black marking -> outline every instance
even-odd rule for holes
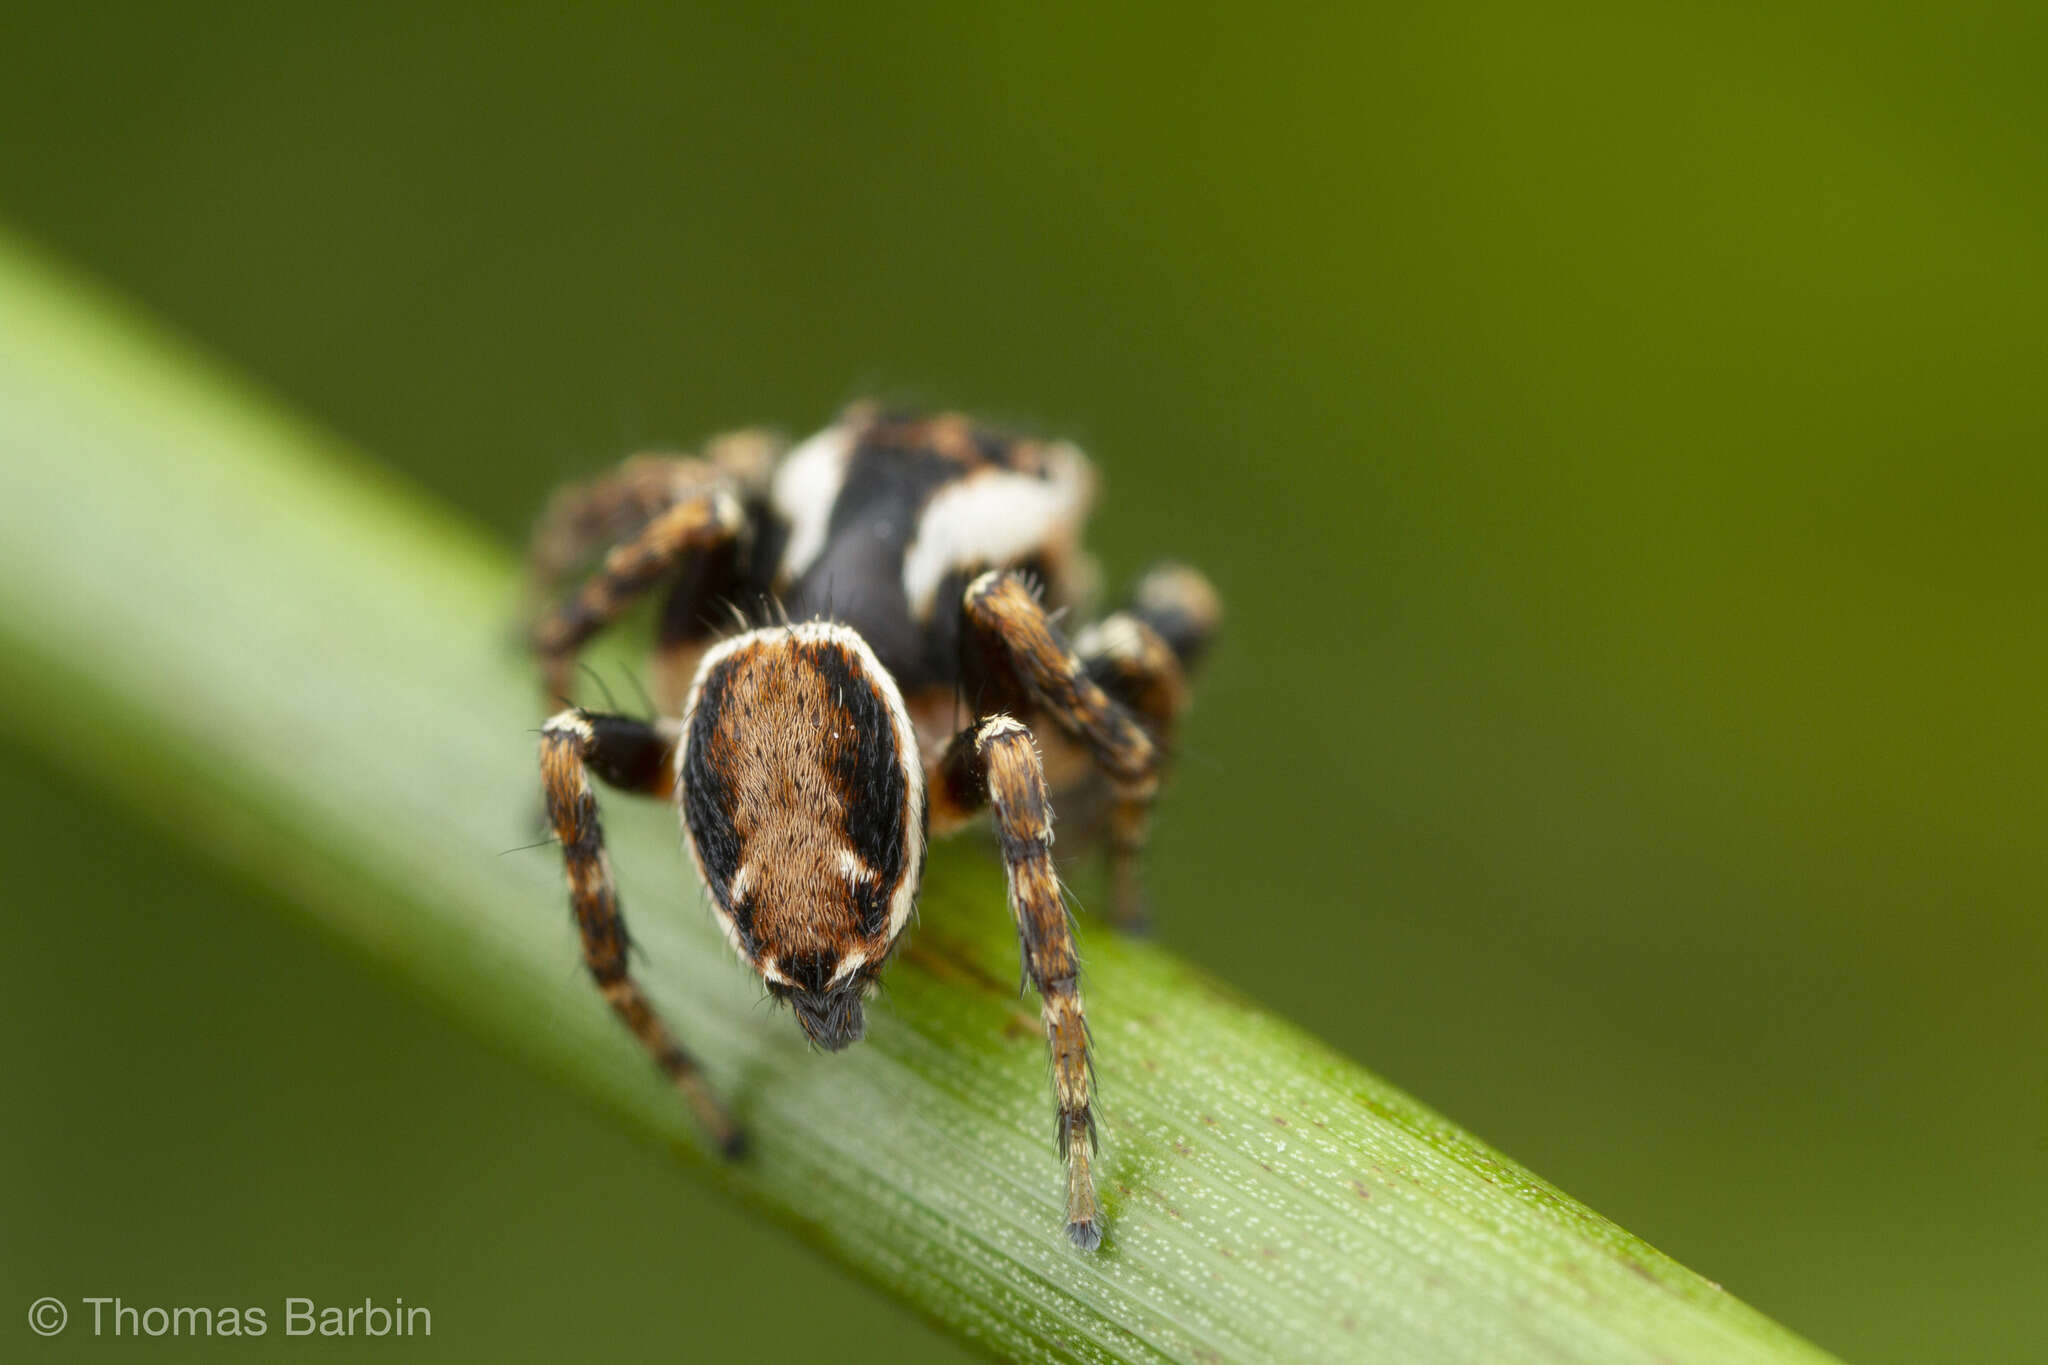
[[[774,623],[781,615],[774,607],[777,574],[791,531],[790,524],[775,514],[770,503],[764,499],[747,503],[747,510],[753,525],[753,534],[742,559],[735,562],[732,585],[727,594],[729,604],[738,614],[740,627],[744,629]]]
[[[837,955],[820,949],[790,953],[778,959],[778,967],[796,990],[817,994],[823,993],[827,988],[838,961]]]
[[[881,432],[863,437],[852,454],[827,522],[826,537],[818,555],[786,593],[786,602],[793,615],[827,617],[852,625],[896,674],[900,686],[915,687],[924,671],[924,642],[902,587],[905,555],[919,528],[925,506],[936,491],[966,474],[963,465],[937,452]]]
[[[941,578],[934,594],[930,618],[924,630],[922,674],[928,679],[956,679],[960,675],[962,642],[967,632],[963,599],[966,587],[983,570],[980,565],[953,570]],[[899,677],[899,686],[915,686],[906,683]]]
[[[737,542],[726,541],[688,559],[664,599],[657,628],[657,647],[690,643],[710,638],[718,628],[717,604],[732,597],[740,589],[743,566]]]
[[[886,922],[887,901],[904,876],[905,823],[909,817],[905,765],[916,756],[902,754],[891,709],[876,683],[866,676],[846,647],[827,641],[806,646],[804,658],[818,671],[827,689],[844,709],[851,728],[834,753],[834,778],[842,798],[845,834],[852,849],[878,877],[881,914],[873,916],[859,900],[866,935],[878,934]]]
[[[907,520],[907,524],[890,524],[906,546],[917,528],[915,515],[938,489],[963,478],[970,471],[957,461],[914,440],[903,440],[904,433],[882,430],[861,439],[851,456],[827,525],[827,541],[857,526],[882,539],[874,528],[878,520],[891,523]],[[907,510],[913,515],[900,519],[898,513]]]
[[[880,933],[887,923],[892,888],[865,878],[855,878],[851,886],[851,902],[859,918],[862,934],[871,937]]]
[[[1012,655],[988,632],[967,628],[964,594],[956,611],[963,632],[958,642],[957,689],[966,713],[979,717],[998,715],[1029,717],[1037,708],[1017,669]]]
[[[972,425],[967,436],[975,453],[965,460],[935,447],[929,421],[886,415],[859,433],[827,520],[825,540],[816,557],[783,592],[789,611],[798,619],[814,617],[838,620],[856,629],[906,692],[956,679],[961,628],[956,605],[963,586],[987,565],[975,565],[949,574],[938,587],[931,625],[914,620],[902,583],[905,558],[934,495],[950,485],[996,471],[1019,475],[1020,441],[997,430]],[[778,550],[786,541],[787,527],[776,537]],[[1043,570],[1041,556],[1024,561]],[[1036,471],[1039,478],[1051,478],[1050,467]]]
[[[680,804],[710,890],[721,907],[738,919],[730,894],[731,883],[739,868],[742,850],[732,819],[732,793],[726,775],[719,769],[717,747],[725,743],[719,729],[734,670],[730,657],[704,677],[695,709],[690,717]],[[750,930],[743,924],[741,937],[751,943]]]

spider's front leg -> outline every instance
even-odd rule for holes
[[[636,515],[654,509],[629,537],[609,550],[599,568],[572,596],[539,616],[530,631],[530,643],[542,667],[548,705],[570,700],[576,655],[587,641],[619,617],[640,595],[691,560],[728,549],[744,528],[746,513],[731,487],[708,466],[695,461],[669,460],[647,466],[630,482],[623,471],[614,481],[590,486],[582,497],[607,506],[606,493],[631,501]],[[535,537],[536,582],[569,557],[570,548],[608,524],[594,511],[588,527],[576,518],[587,510],[573,493],[560,511],[545,519]],[[658,478],[669,481],[659,487],[647,487]]]
[[[976,579],[966,591],[964,603],[968,626],[1006,660],[1031,699],[1056,725],[1088,748],[1108,781],[1113,799],[1110,846],[1115,919],[1126,930],[1144,926],[1143,897],[1136,870],[1163,764],[1163,744],[1092,677],[1088,666],[1060,637],[1040,603],[1018,573],[993,570]]]
[[[1041,994],[1042,1016],[1050,1050],[1058,1111],[1057,1142],[1067,1167],[1067,1231],[1074,1244],[1091,1251],[1100,1244],[1102,1216],[1091,1170],[1097,1142],[1091,1099],[1093,1077],[1073,933],[1052,857],[1052,811],[1038,752],[1027,727],[1010,717],[988,717],[956,736],[939,762],[933,816],[958,818],[986,802],[991,808],[1005,867],[1010,907],[1019,932],[1026,974]]]
[[[631,456],[601,476],[557,488],[531,530],[527,556],[528,623],[537,619],[551,604],[572,575],[598,551],[633,537],[654,517],[675,503],[681,490],[702,481],[700,462],[684,457],[648,453]]]
[[[715,1144],[729,1157],[741,1154],[744,1140],[739,1129],[711,1092],[694,1059],[671,1034],[630,973],[627,960],[630,943],[605,847],[596,800],[588,779],[594,773],[615,789],[663,798],[672,791],[677,728],[570,708],[554,716],[543,727],[540,754],[548,817],[564,855],[572,912],[582,939],[586,965],[609,1005],[680,1091]]]

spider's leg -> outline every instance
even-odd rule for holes
[[[1115,916],[1121,925],[1136,926],[1143,922],[1142,899],[1136,875],[1136,849],[1142,844],[1164,761],[1166,736],[1153,735],[1126,704],[1111,696],[1060,636],[1020,575],[996,570],[981,576],[968,587],[964,601],[968,625],[1006,659],[1031,700],[1061,729],[1087,747],[1108,782],[1112,799],[1111,846],[1116,888]]]
[[[586,965],[607,1002],[686,1099],[714,1143],[729,1157],[742,1151],[741,1132],[711,1092],[695,1061],[672,1035],[628,971],[629,938],[604,843],[597,805],[588,777],[593,774],[620,790],[651,796],[667,796],[672,787],[678,728],[569,708],[550,719],[542,730],[540,761],[549,819],[564,856],[572,911],[582,939]]]
[[[1052,858],[1052,811],[1038,752],[1027,727],[1010,717],[998,715],[983,719],[956,736],[938,763],[933,803],[958,816],[986,802],[990,806],[1005,866],[1010,907],[1018,929],[1026,973],[1040,993],[1058,1107],[1057,1142],[1067,1166],[1067,1232],[1076,1245],[1092,1250],[1100,1243],[1102,1215],[1091,1171],[1097,1143],[1091,1100],[1093,1073],[1088,1051],[1088,1033],[1078,982],[1079,967],[1071,925]]]
[[[658,614],[652,663],[654,703],[662,716],[680,716],[703,652],[715,639],[731,633],[736,620],[748,622],[742,604],[747,600],[743,543],[735,538],[688,557],[664,594]]]
[[[1179,721],[1191,704],[1190,674],[1205,652],[1221,617],[1220,601],[1204,577],[1188,566],[1163,564],[1141,578],[1128,607],[1082,629],[1074,643],[1088,677],[1136,716],[1166,757],[1173,755]],[[1108,812],[1106,844],[1114,912],[1121,928],[1139,931],[1147,922],[1139,863],[1149,830],[1150,804],[1147,800],[1116,799]]]
[[[1192,677],[1202,662],[1223,618],[1221,598],[1204,575],[1189,565],[1169,562],[1152,566],[1138,579],[1124,612],[1148,625],[1170,648],[1186,676]]]
[[[601,549],[630,538],[691,488],[706,483],[709,472],[699,460],[654,454],[638,454],[599,477],[556,488],[532,530],[527,551],[527,623],[536,620],[558,596],[569,580]]]
[[[683,492],[626,540],[614,546],[575,594],[536,620],[530,635],[531,646],[541,662],[548,704],[570,700],[576,654],[590,638],[619,617],[638,596],[694,556],[726,548],[743,529],[745,514],[739,499],[721,482]]]
[[[750,613],[759,607],[758,586],[749,587],[750,553],[759,543],[743,533],[688,558],[679,569],[660,606],[653,660],[653,698],[662,716],[680,715],[705,647],[733,630],[736,619],[743,629],[753,622]],[[747,429],[715,437],[705,445],[704,459],[750,511],[766,501],[773,471],[788,443],[767,430]]]

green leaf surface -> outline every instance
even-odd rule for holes
[[[1044,1045],[1031,1002],[1019,1000],[1017,948],[997,868],[972,840],[934,855],[917,926],[888,974],[864,1044],[836,1057],[814,1053],[732,956],[702,908],[669,810],[612,798],[607,822],[649,989],[752,1131],[754,1154],[735,1167],[705,1156],[686,1112],[583,980],[552,848],[506,852],[537,838],[536,686],[508,637],[516,574],[509,556],[16,248],[0,248],[0,689],[25,740],[192,842],[235,861],[506,1046],[580,1085],[625,1120],[671,1143],[680,1165],[723,1185],[967,1339],[1002,1357],[1094,1361],[1796,1361],[1826,1357],[1374,1077],[1167,954],[1084,920],[1085,987],[1097,1046],[1107,1240],[1092,1256],[1066,1242]]]

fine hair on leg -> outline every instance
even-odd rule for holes
[[[1067,1231],[1073,1243],[1090,1251],[1100,1244],[1103,1217],[1092,1171],[1098,1140],[1092,1104],[1093,1074],[1073,930],[1052,857],[1052,811],[1037,748],[1028,729],[1018,720],[999,715],[985,718],[957,735],[940,761],[941,787],[933,796],[959,811],[985,800],[990,809],[1004,863],[1010,908],[1019,934],[1025,975],[1040,994],[1057,1108],[1056,1140],[1067,1169]]]
[[[653,796],[666,795],[672,781],[674,748],[678,740],[675,730],[630,718],[569,708],[552,717],[541,730],[540,761],[549,821],[563,853],[572,913],[581,938],[587,968],[608,1004],[684,1097],[714,1144],[729,1157],[741,1154],[744,1144],[740,1129],[712,1093],[694,1059],[673,1036],[631,974],[628,961],[630,941],[605,846],[596,799],[588,777],[594,772],[622,790]]]

